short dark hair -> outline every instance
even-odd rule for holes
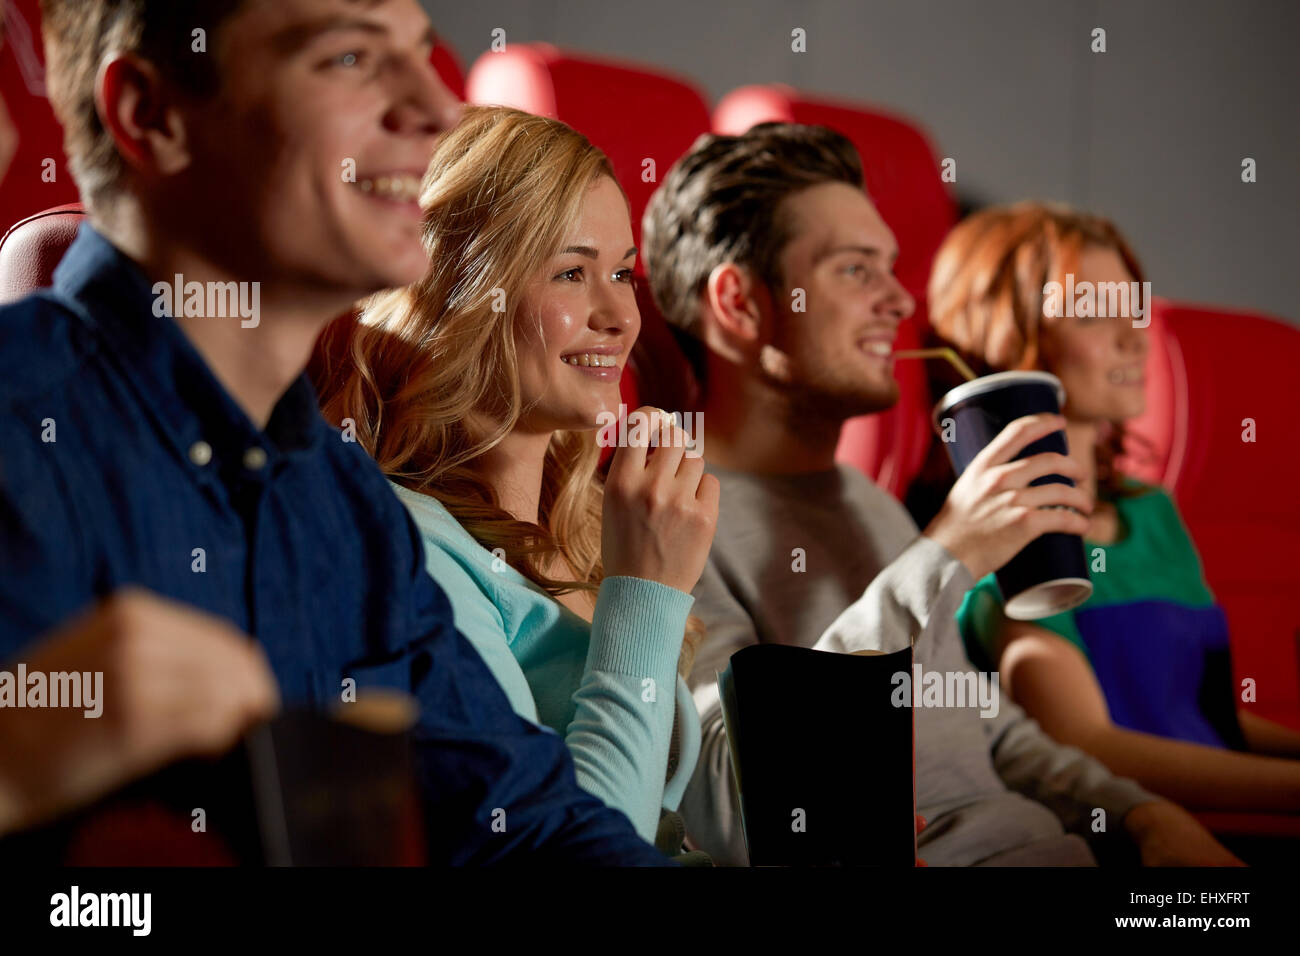
[[[841,134],[822,126],[770,122],[757,125],[742,135],[705,134],[674,164],[648,205],[643,222],[643,244],[650,287],[657,306],[670,324],[698,335],[699,314],[698,299],[713,268],[727,261],[750,268],[758,279],[774,290],[782,284],[778,257],[791,238],[788,218],[778,214],[781,201],[802,190],[822,183],[839,182],[863,188],[863,171],[860,157],[851,142]]]
[[[88,204],[113,189],[124,168],[111,136],[102,124],[95,105],[95,86],[100,64],[109,52],[135,52],[155,65],[167,79],[197,98],[215,95],[220,85],[215,59],[217,35],[222,24],[242,6],[245,0],[40,0],[48,92],[55,114],[64,129],[64,148],[74,180]],[[193,52],[193,30],[204,28],[206,53]]]

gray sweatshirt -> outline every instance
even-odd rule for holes
[[[693,843],[723,865],[747,862],[715,679],[733,652],[756,642],[794,644],[832,651],[898,650],[914,639],[914,664],[926,671],[972,673],[953,615],[973,581],[967,569],[938,543],[921,535],[903,506],[859,472],[847,467],[806,475],[753,475],[709,466],[722,483],[720,518],[708,565],[695,591],[695,612],[709,628],[689,681],[704,726],[701,755],[681,808]],[[1093,836],[1099,819],[1107,832],[1122,832],[1121,818],[1136,804],[1158,799],[1130,780],[1115,777],[1095,759],[1052,740],[1004,694],[998,694],[997,716],[982,716],[980,707],[914,707],[917,808],[929,824],[918,839],[919,855],[931,865],[1092,865],[1095,859],[1081,836]]]

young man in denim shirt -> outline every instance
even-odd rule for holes
[[[418,535],[372,461],[321,420],[303,370],[320,329],[363,295],[418,279],[426,264],[419,236],[418,183],[439,132],[456,123],[459,106],[428,65],[433,33],[416,0],[92,0],[43,2],[50,96],[65,130],[67,153],[90,217],[55,274],[54,285],[0,312],[0,659],[9,670],[103,672],[103,716],[88,720],[80,710],[0,708],[0,834],[38,823],[182,756],[224,751],[247,727],[285,705],[327,707],[340,701],[346,682],[401,688],[419,699],[416,757],[433,863],[543,862],[657,864],[666,860],[637,837],[626,818],[579,791],[563,740],[517,718],[480,658],[455,630],[447,598],[426,574]]]

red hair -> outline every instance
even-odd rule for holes
[[[1066,273],[1075,273],[1083,249],[1094,246],[1116,251],[1137,283],[1144,282],[1144,271],[1126,240],[1110,220],[1061,205],[1026,201],[1013,205],[987,208],[968,217],[952,230],[936,254],[928,287],[928,304],[933,334],[956,349],[978,374],[1043,368],[1039,341],[1043,323],[1057,321],[1044,316],[1044,288],[1050,281],[1064,284]],[[1114,494],[1121,493],[1122,477],[1115,468],[1115,460],[1124,454],[1126,434],[1121,422],[1113,422],[1103,430],[1097,451],[1098,487]]]

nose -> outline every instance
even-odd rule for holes
[[[384,118],[384,125],[389,131],[402,134],[424,135],[432,138],[455,127],[460,119],[464,105],[445,85],[428,59],[421,58],[401,72],[401,81],[395,84],[393,101]]]
[[[612,283],[598,283],[599,288],[594,293],[587,326],[592,330],[618,336],[627,336],[634,340],[639,334],[641,319],[634,295],[629,295],[615,288]]]
[[[1117,347],[1121,353],[1137,358],[1144,358],[1149,349],[1148,328],[1134,327],[1131,319],[1121,317],[1117,322]]]
[[[880,301],[878,305],[877,311],[886,317],[890,318],[897,324],[912,315],[915,309],[916,303],[914,298],[892,273],[888,277],[889,287]]]

